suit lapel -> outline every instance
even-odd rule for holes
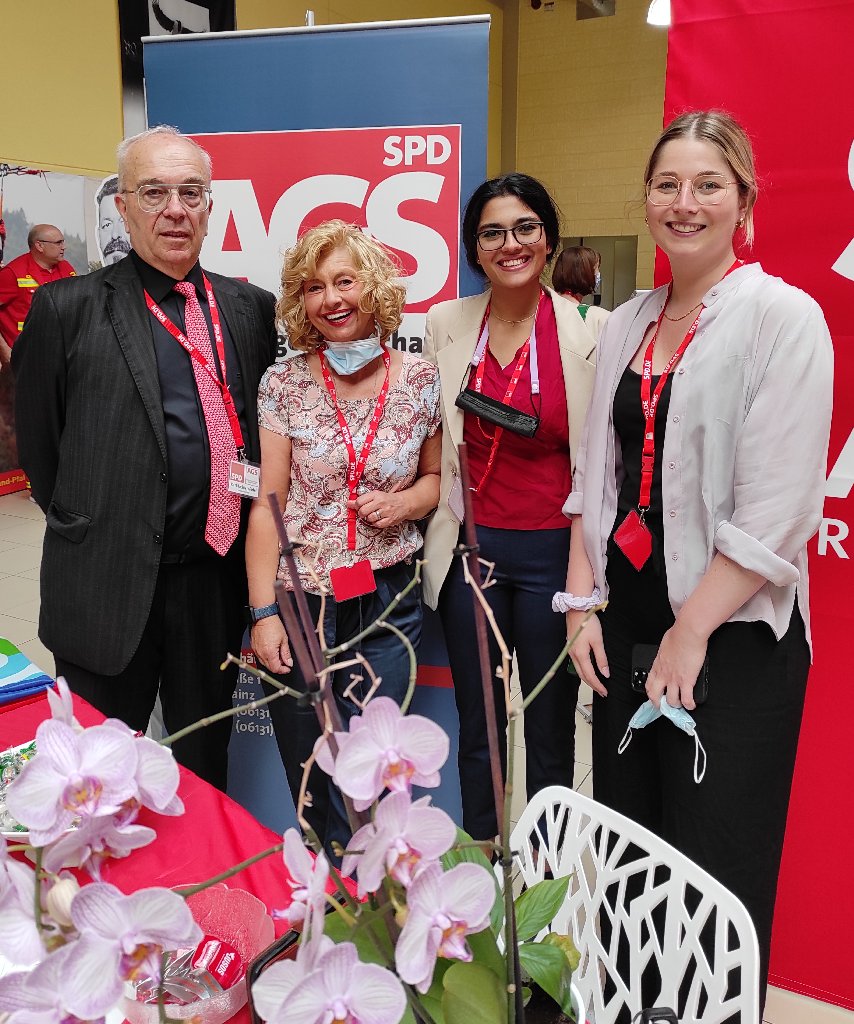
[[[565,388],[569,421],[569,441],[572,465],[575,466],[576,455],[582,434],[585,416],[577,414],[579,410],[586,410],[595,372],[595,341],[574,305],[550,289],[547,289],[552,298]]]
[[[470,363],[476,347],[483,318],[491,293],[487,292],[463,301],[461,315],[448,329],[449,343],[437,353],[437,363],[439,370],[445,419],[451,439],[456,447],[463,441],[464,423],[464,412],[455,406],[455,402],[466,377]]]
[[[131,259],[127,257],[116,264],[113,273],[107,280],[107,310],[118,340],[150,421],[165,462],[167,456],[163,411],[158,372],[148,311],[145,302],[142,286]]]

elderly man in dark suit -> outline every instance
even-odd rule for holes
[[[219,669],[227,652],[240,650],[245,602],[244,542],[247,506],[233,483],[259,455],[256,406],[258,381],[275,356],[274,296],[256,287],[201,270],[198,260],[210,212],[211,163],[207,152],[173,129],[158,126],[119,146],[119,209],[134,247],[128,258],[91,274],[40,288],[14,351],[20,458],[47,522],[41,573],[40,635],[74,692],[136,729],[145,730],[159,689],[166,728],[170,732],[229,707],[236,673]],[[189,734],[173,746],[178,760],[220,788],[225,788],[230,720]]]

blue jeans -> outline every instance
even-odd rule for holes
[[[565,589],[570,529],[509,530],[477,526],[481,558],[494,563],[493,583],[484,593],[510,652],[516,652],[522,694],[529,694],[555,660],[566,641],[565,617],[551,611],[552,594]],[[463,810],[463,827],[475,840],[491,839],[498,831],[491,778],[482,686],[475,629],[472,590],[465,582],[460,558],[456,556],[440,593],[438,605],[447,646],[460,724],[458,761]],[[562,667],[524,714],[527,797],[550,785],[572,786],[574,766],[575,712],[579,682]],[[490,655],[502,769],[506,773],[506,718],[503,686],[494,675],[500,661],[499,650],[490,630]]]
[[[323,628],[326,645],[331,648],[346,642],[375,620],[391,601],[413,579],[414,565],[401,563],[375,572],[376,591],[338,604],[330,594],[326,601]],[[314,705],[285,696],[268,705],[278,745],[295,805],[298,799],[303,773],[303,764],[310,756],[320,731]],[[408,653],[398,638],[387,630],[381,629],[364,638],[340,660],[348,660],[353,651],[360,651],[382,682],[374,696],[389,696],[400,705],[406,693],[410,668]],[[304,816],[330,854],[333,841],[345,846],[350,837],[350,830],[341,794],[324,771],[313,765],[307,787],[312,797],[311,806],[305,808]],[[358,702],[370,689],[371,679],[357,665],[334,673],[332,684],[337,706],[345,727],[352,716],[362,713]],[[388,621],[403,632],[418,654],[422,622],[421,585],[412,588],[397,606]],[[294,689],[305,692],[305,682],[295,658],[292,672],[275,677]],[[306,594],[313,624],[318,621],[321,611],[321,597]],[[353,675],[364,675],[362,682],[353,684]],[[272,688],[265,685],[265,692],[272,693]]]

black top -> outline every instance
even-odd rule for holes
[[[168,461],[167,501],[163,561],[186,561],[217,556],[204,539],[210,488],[210,458],[205,420],[190,356],[152,314],[150,318],[163,407]],[[176,280],[148,264],[132,250],[130,255],[146,291],[176,326],[185,332],[185,298],[174,290]],[[224,317],[220,312],[228,382],[244,436],[247,431],[246,411],[237,354]],[[200,266],[197,262],[184,279],[195,286],[211,339],[213,335],[211,317]],[[222,376],[215,345],[211,345],[218,374]]]
[[[631,509],[637,507],[640,492],[641,466],[645,420],[642,409],[640,389],[641,375],[630,368],[626,368],[614,395],[613,416],[615,431],[619,440],[624,476],[620,485],[615,530],[621,524]],[[662,571],[663,537],[662,472],[664,439],[672,382],[672,373],[666,381],[658,402],[654,424],[655,447],[650,507],[644,519],[653,536],[652,563]],[[659,376],[652,376],[653,392],[659,380]]]

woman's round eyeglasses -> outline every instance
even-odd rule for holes
[[[716,205],[723,201],[727,193],[729,185],[738,185],[737,181],[729,181],[721,174],[702,174],[691,178],[681,179],[674,175],[660,174],[650,179],[646,184],[646,195],[651,204],[658,206],[670,206],[682,192],[683,185],[688,182],[695,200],[702,205]]]

